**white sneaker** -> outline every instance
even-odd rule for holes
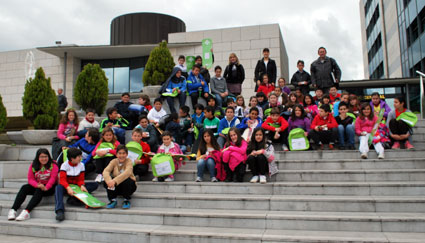
[[[250,183],[254,183],[258,182],[259,178],[258,176],[253,176],[250,181]]]
[[[284,144],[282,146],[282,150],[285,151],[289,151],[288,147]]]
[[[212,177],[211,180],[211,182],[218,182],[217,178],[216,177]]]
[[[152,180],[152,182],[158,182],[158,177],[154,177]]]
[[[362,159],[367,159],[368,157],[367,153],[362,153],[361,156]]]
[[[195,181],[198,182],[202,182],[202,178],[201,177],[197,177]]]
[[[22,221],[26,220],[30,218],[30,214],[27,210],[23,210],[16,219],[16,221]]]
[[[174,178],[168,177],[163,181],[168,182],[173,182],[174,180]]]
[[[103,181],[104,181],[103,175],[102,174],[98,174],[96,178],[95,177],[95,182],[100,183]]]
[[[17,211],[13,210],[15,209],[10,209],[8,213],[8,220],[14,220],[16,219]]]
[[[260,175],[260,183],[262,184],[266,184],[267,182],[266,176],[264,175]]]
[[[378,156],[378,159],[384,159],[385,158],[384,153],[383,151],[382,154],[381,152]]]

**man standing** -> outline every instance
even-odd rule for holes
[[[277,70],[275,61],[269,58],[269,56],[270,52],[268,48],[264,48],[263,51],[263,58],[257,62],[255,69],[255,73],[254,73],[256,85],[255,90],[255,92],[257,92],[258,86],[261,84],[263,75],[267,74],[269,78],[269,82],[274,85],[275,85],[277,74]]]
[[[297,65],[298,71],[294,73],[291,80],[291,84],[295,86],[296,88],[299,87],[303,95],[307,95],[309,92],[310,91],[309,86],[311,83],[311,77],[309,73],[304,70],[304,61],[300,60],[297,63]]]
[[[313,86],[322,89],[325,94],[328,94],[330,87],[334,85],[338,85],[341,77],[341,71],[338,65],[334,59],[326,56],[327,52],[324,47],[319,47],[318,52],[319,58],[311,64],[311,78]]]
[[[57,92],[58,93],[57,97],[59,106],[58,109],[59,112],[61,112],[65,110],[68,104],[66,96],[63,93],[63,89],[61,88],[59,88]]]

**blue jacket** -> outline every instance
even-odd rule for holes
[[[194,74],[191,72],[187,80],[187,90],[189,93],[189,95],[195,92],[198,92],[198,89],[201,88],[203,93],[209,93],[209,90],[207,82],[206,82],[201,74],[198,75],[199,81],[200,79],[199,83]],[[205,82],[204,83],[204,85],[201,84],[201,81]]]
[[[238,120],[237,116],[236,118],[235,116],[230,123],[230,125],[229,127],[229,123],[226,118],[227,117],[225,117],[221,119],[219,123],[218,130],[218,134],[221,134],[223,129],[230,127],[234,127],[235,127],[236,120]]]
[[[75,143],[67,147],[72,148],[77,148],[81,150],[83,154],[83,160],[81,161],[84,165],[92,159],[92,151],[95,149],[96,145],[97,144],[89,144],[85,138],[82,138]]]
[[[245,118],[241,121],[241,123],[236,126],[239,129],[245,129],[249,126],[247,126],[247,121],[251,119],[248,117],[247,117]],[[262,119],[259,117],[257,117],[258,124],[257,124],[256,128],[261,127],[262,123]]]
[[[202,112],[200,116],[201,117],[197,117],[196,113],[192,114],[191,119],[192,117],[192,121],[194,122],[194,125],[203,126],[204,114],[204,112]]]

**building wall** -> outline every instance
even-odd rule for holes
[[[366,28],[367,24],[366,24],[365,20],[364,1],[366,0],[362,0],[358,2],[360,3],[359,4],[361,25],[362,48],[363,59],[364,73],[364,77],[365,79],[369,79],[369,75],[368,60],[368,50],[366,45],[367,41],[366,34]]]
[[[400,54],[401,53],[400,49],[399,32],[398,28],[397,11],[396,0],[386,1],[380,1],[383,7],[384,25],[383,29],[385,33],[383,42],[384,50],[384,56],[386,56],[384,63],[385,65],[387,77],[385,78],[397,78],[402,77],[401,59]]]
[[[4,52],[0,52],[0,93],[3,98],[3,102],[7,110],[8,116],[22,116],[22,98],[26,81],[25,68],[25,60],[28,52],[32,51],[34,55],[34,68],[36,69],[42,67],[47,77],[51,77],[52,88],[56,91],[59,87],[63,88],[63,59],[57,57],[35,49],[27,49],[25,50],[21,50]],[[68,62],[67,81],[72,81],[76,78],[74,71],[79,63],[71,57],[69,57]],[[67,82],[65,95],[68,97],[68,103],[72,105],[72,91],[73,87],[72,82]],[[80,67],[78,65],[78,72]]]
[[[214,66],[219,65],[224,69],[228,64],[228,58],[230,53],[234,52],[238,57],[245,70],[245,80],[242,86],[242,94],[246,99],[255,94],[254,72],[257,61],[262,58],[262,50],[266,47],[270,49],[270,57],[276,61],[278,77],[283,76],[287,81],[289,77],[288,68],[288,58],[278,23],[268,25],[258,25],[254,26],[219,29],[169,34],[169,43],[201,42],[204,38],[211,38],[213,43],[213,48],[215,60]],[[176,48],[171,48],[170,50],[177,64],[178,55],[190,55],[194,56],[198,55],[202,55],[202,48],[200,44],[199,46]],[[210,75],[213,76],[214,74],[213,68],[210,68]]]

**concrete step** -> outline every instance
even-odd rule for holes
[[[272,242],[372,242],[422,242],[425,234],[419,233],[357,232],[335,231],[308,231],[260,229],[247,229],[216,227],[202,227],[170,226],[146,224],[116,223],[113,220],[100,223],[98,222],[86,221],[83,226],[80,221],[68,220],[58,223],[51,219],[33,219],[22,222],[12,221],[7,221],[4,217],[0,217],[0,231],[5,234],[12,235],[20,235],[42,237],[57,239],[64,239],[81,240],[103,242],[150,242],[154,243],[165,242],[174,242],[178,243],[195,242],[227,242],[231,243],[236,242]]]
[[[89,241],[79,241],[71,240],[57,239],[53,239],[41,237],[20,236],[12,235],[0,234],[1,241],[4,243],[14,243],[18,242],[23,243],[93,243]]]
[[[359,159],[360,155],[359,151],[355,150],[345,150],[341,151],[337,150],[318,150],[316,151],[291,151],[287,152],[277,151],[275,154],[276,160],[318,160],[339,159],[343,160],[348,159]],[[404,159],[417,158],[425,158],[425,149],[420,149],[406,150],[403,149],[399,150],[385,150],[385,158],[397,159],[396,158],[404,160]],[[377,155],[375,151],[371,149],[368,154],[369,159],[377,159]]]
[[[124,211],[120,209],[108,210],[110,209],[88,210],[83,208],[73,207],[67,207],[66,212],[66,218],[69,220],[77,220],[81,222],[90,221],[94,221],[103,222],[112,220],[116,223],[125,223],[142,224],[147,222],[158,225],[205,227],[225,227],[259,229],[315,230],[322,231],[346,231],[395,232],[416,232],[421,233],[425,232],[425,214],[411,213],[371,213],[321,212],[315,212],[314,215],[310,212],[284,211],[252,210],[199,209],[181,209],[132,207],[131,210]],[[32,211],[31,216],[38,219],[51,219],[55,217],[54,206],[41,206]],[[1,215],[7,216],[9,208],[4,205]]]

